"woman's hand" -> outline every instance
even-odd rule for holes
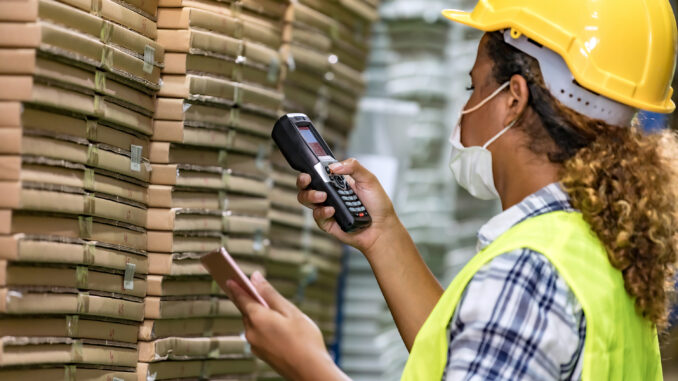
[[[297,307],[282,296],[269,284],[259,272],[255,272],[251,278],[253,285],[270,307],[266,308],[254,299],[235,282],[230,280],[226,283],[232,299],[242,314],[245,325],[247,340],[250,344],[255,355],[269,364],[283,377],[290,380],[349,380],[334,363],[326,349],[321,332],[314,322],[300,311]]]
[[[327,200],[327,193],[307,189],[311,182],[311,175],[303,173],[297,177],[298,201],[305,206],[313,210],[314,219],[320,228],[334,236],[344,243],[352,246],[366,254],[380,238],[384,239],[387,235],[383,234],[398,229],[404,230],[398,219],[391,201],[376,177],[359,163],[356,159],[350,159],[330,165],[333,174],[340,175],[347,175],[347,180],[367,210],[372,219],[372,224],[368,228],[352,233],[344,233],[334,218],[335,211],[333,207],[326,207],[321,204]]]

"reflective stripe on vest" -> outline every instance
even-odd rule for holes
[[[586,381],[617,380],[637,380],[662,381],[662,374],[657,333],[653,325],[636,312],[633,300],[625,290],[622,274],[609,263],[606,250],[580,214],[559,211],[530,218],[514,226],[479,253],[461,270],[442,296],[417,335],[402,377],[403,381],[422,380],[441,380],[446,365],[448,346],[447,328],[466,286],[477,271],[494,258],[504,253],[523,248],[529,248],[544,255],[554,266],[572,291],[582,306],[587,321],[582,380]]]

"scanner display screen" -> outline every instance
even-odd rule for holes
[[[327,154],[324,150],[322,146],[318,141],[313,133],[309,127],[298,127],[298,131],[299,130],[303,138],[312,150],[317,156],[327,156]]]

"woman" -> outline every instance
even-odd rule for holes
[[[324,230],[362,251],[370,262],[410,356],[402,379],[659,380],[662,376],[656,333],[667,325],[667,285],[672,275],[677,252],[678,200],[678,143],[671,132],[645,135],[630,122],[637,108],[666,113],[673,112],[670,84],[675,63],[677,33],[674,16],[667,0],[574,0],[554,2],[539,0],[481,0],[472,13],[444,11],[446,17],[485,31],[471,75],[470,98],[451,139],[452,155],[450,166],[459,184],[481,199],[500,198],[504,210],[479,231],[479,252],[444,291],[425,265],[375,177],[353,159],[332,167],[335,174],[349,175],[352,185],[372,216],[373,226],[354,234],[343,233],[332,218],[334,209],[321,206],[327,195],[307,188],[311,178],[305,174],[298,176],[299,202],[313,209],[316,222]],[[286,378],[298,380],[346,379],[327,354],[318,328],[295,307],[279,295],[259,274],[253,275],[254,284],[271,306],[271,311],[260,306],[234,284],[229,284],[236,304],[243,312],[247,336],[255,353],[275,367]]]

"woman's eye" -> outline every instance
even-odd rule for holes
[[[467,89],[465,90],[470,91],[474,91],[475,89],[476,88],[472,85],[465,88]]]

